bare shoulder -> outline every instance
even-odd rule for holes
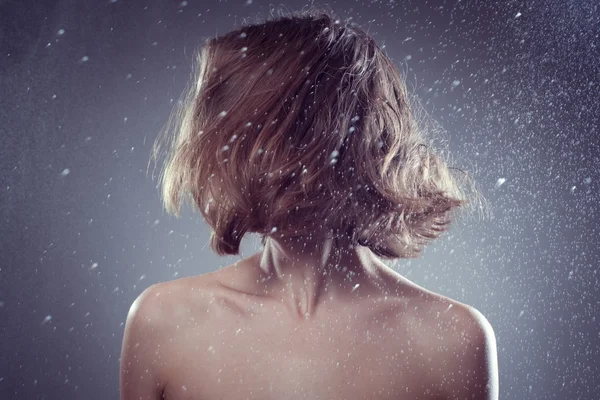
[[[496,340],[492,326],[486,317],[474,307],[440,295],[428,295],[429,300],[426,308],[429,312],[425,329],[419,331],[420,337],[419,346],[424,356],[435,362],[426,363],[427,372],[431,378],[434,385],[442,390],[448,399],[474,398],[484,400],[494,400],[498,398],[498,374]]]
[[[442,376],[446,393],[449,399],[474,398],[484,400],[497,400],[499,396],[499,379],[496,338],[494,331],[489,321],[480,311],[473,307],[465,305],[461,309],[456,319],[465,326],[461,329],[457,329],[448,346],[450,353],[443,358],[450,361],[448,365],[453,367],[454,371],[446,370],[442,371]]]
[[[198,275],[154,284],[145,289],[135,300],[131,306],[128,315],[128,320],[135,320],[144,325],[147,329],[151,329],[158,332],[164,331],[168,331],[170,326],[176,323],[178,319],[186,316],[200,305],[202,299],[208,297],[206,294],[210,292],[211,278],[203,275]]]
[[[478,310],[474,307],[442,295],[423,289],[423,292],[412,301],[421,305],[419,307],[415,306],[414,309],[419,315],[423,323],[424,328],[436,333],[441,340],[443,335],[445,343],[464,343],[469,340],[476,340],[491,339],[495,341],[494,332],[492,326],[486,317]]]
[[[434,303],[432,311],[434,311],[438,321],[448,334],[448,340],[463,344],[467,341],[472,341],[493,340],[495,343],[495,336],[492,325],[484,315],[474,307],[458,301],[443,296],[439,296],[440,299]]]
[[[453,332],[460,337],[467,332],[475,333],[484,331],[488,333],[493,334],[492,326],[484,315],[474,307],[426,289],[397,274],[394,273],[396,290],[400,293],[399,297],[404,298],[404,302],[410,304],[410,309],[414,317],[419,319],[424,327],[429,330],[434,327],[428,325],[432,324],[442,329],[447,335],[450,340]]]
[[[172,304],[168,296],[163,295],[163,285],[159,284],[148,287],[134,300],[129,309],[125,325],[120,362],[120,398],[159,398],[166,384],[164,377],[164,365],[169,356],[163,345],[168,337],[172,326],[169,319],[169,310]]]
[[[161,284],[154,284],[144,290],[133,302],[130,307],[128,315],[128,320],[133,320],[138,323],[142,323],[145,325],[157,325],[161,320],[161,312],[163,309],[164,301],[164,296],[160,298],[161,292]]]
[[[178,315],[189,306],[201,304],[201,300],[207,298],[214,288],[214,284],[215,280],[211,272],[207,274],[199,275],[181,278],[169,281],[158,283],[148,288],[148,297],[153,298],[152,307],[159,307],[164,312],[174,317]]]

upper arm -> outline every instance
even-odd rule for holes
[[[472,307],[467,307],[465,317],[464,332],[454,346],[454,360],[452,368],[444,378],[444,386],[447,400],[469,399],[478,400],[497,400],[499,396],[498,367],[496,341],[494,332],[489,322],[479,311]]]
[[[161,380],[159,374],[163,360],[160,347],[165,325],[161,315],[162,305],[162,300],[159,295],[158,285],[153,285],[145,290],[132,304],[127,315],[121,352],[120,365],[120,400],[156,400],[161,399],[164,384]]]

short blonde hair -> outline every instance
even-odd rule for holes
[[[417,257],[425,244],[447,230],[452,209],[473,203],[465,196],[460,180],[452,175],[441,153],[436,152],[424,133],[436,133],[436,128],[417,101],[410,97],[400,72],[369,35],[353,23],[343,23],[331,13],[313,8],[246,26],[218,37],[210,38],[196,51],[193,77],[152,149],[152,159],[156,159],[167,142],[171,143],[160,178],[164,208],[179,217],[181,197],[199,210],[212,230],[210,246],[219,255],[238,254],[241,240],[246,232],[260,232],[264,245],[266,236],[301,236],[324,239],[327,231],[349,239],[352,244],[367,246],[377,255],[386,259]],[[461,170],[465,181],[473,186],[468,174]],[[474,200],[481,199],[476,189]]]

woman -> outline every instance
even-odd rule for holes
[[[145,290],[132,305],[127,318],[121,358],[121,399],[429,399],[498,399],[498,379],[495,336],[489,322],[474,308],[418,287],[381,261],[419,256],[425,243],[439,236],[449,226],[451,210],[471,203],[441,156],[426,142],[425,133],[397,68],[364,30],[314,9],[248,26],[207,41],[197,54],[196,74],[166,129],[164,140],[171,140],[170,152],[161,177],[165,208],[178,216],[181,194],[200,211],[212,230],[211,248],[220,255],[237,254],[244,233],[259,232],[262,239],[262,251],[216,272],[154,285]],[[164,142],[156,141],[153,158]]]

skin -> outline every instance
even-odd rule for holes
[[[127,318],[121,356],[120,387],[121,400],[290,399],[453,399],[498,400],[498,374],[495,336],[489,322],[474,308],[421,288],[389,268],[366,247],[345,247],[339,254],[332,250],[332,240],[312,241],[301,239],[269,239],[261,252],[211,273],[153,285],[141,294],[132,305]]]

